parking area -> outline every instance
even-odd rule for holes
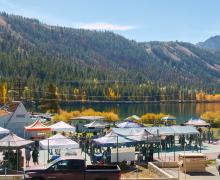
[[[186,173],[186,174],[182,172],[177,168],[164,168],[165,171],[174,177],[179,178],[181,180],[186,180],[184,179],[191,180],[219,180],[220,178],[220,177],[216,168],[215,165],[208,165],[210,166],[206,167],[206,172],[202,173]]]

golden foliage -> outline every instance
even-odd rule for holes
[[[0,103],[1,101],[4,105],[5,104],[7,100],[8,92],[7,84],[5,82],[1,84],[0,87]]]
[[[148,113],[142,116],[141,117],[140,121],[141,123],[150,124],[162,124],[163,122],[161,119],[164,117],[168,116],[170,117],[174,117],[174,116],[161,113],[157,114],[153,113]]]
[[[201,101],[212,102],[220,102],[220,94],[206,94],[203,92],[200,92],[196,93],[196,101],[201,102]]]
[[[211,123],[212,126],[215,127],[220,127],[220,111],[208,111],[204,113],[203,113],[200,117],[206,121],[206,122]]]
[[[113,112],[102,112],[96,111],[91,108],[89,109],[88,109],[81,111],[73,111],[69,112],[62,110],[60,110],[60,113],[55,115],[53,118],[53,121],[57,121],[56,122],[61,120],[63,121],[67,121],[71,119],[72,118],[82,116],[101,116],[105,117],[105,120],[108,121],[113,122],[118,120],[119,119],[118,115]]]
[[[118,92],[114,91],[112,88],[108,88],[107,96],[108,96],[110,100],[116,100],[120,98],[120,94],[119,96]]]
[[[80,112],[81,111],[73,111],[69,112],[62,110],[61,109],[58,115],[57,113],[54,117],[53,115],[53,121],[57,122],[62,120],[63,121],[67,122],[70,118],[76,117],[79,116]]]

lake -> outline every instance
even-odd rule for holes
[[[133,103],[129,104],[125,103],[121,104],[113,103],[94,103],[88,104],[78,103],[74,103],[76,104],[66,105],[61,105],[62,109],[69,110],[79,110],[83,109],[92,108],[97,111],[112,111],[118,114],[121,119],[123,119],[134,114],[140,116],[146,113],[159,113],[161,112],[167,114],[174,115],[177,119],[177,124],[179,124],[191,118],[196,118],[200,117],[201,114],[207,111],[220,111],[220,103],[181,103],[163,104],[159,103],[155,104],[147,104],[141,103],[137,104]]]

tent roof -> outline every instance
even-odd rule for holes
[[[179,135],[190,134],[199,134],[199,132],[195,127],[191,126],[170,126],[174,131],[176,135],[179,134]]]
[[[92,120],[90,121],[99,120],[103,120],[106,118],[102,116],[80,116],[78,117],[71,118],[71,120]]]
[[[24,139],[12,133],[10,133],[10,134],[0,140],[0,148],[3,149],[15,149],[22,148],[29,144],[33,143],[33,141],[27,140]]]
[[[108,124],[104,122],[94,121],[90,123],[85,125],[84,126],[88,128],[104,128],[107,126],[105,125],[109,125]]]
[[[115,145],[118,143],[119,144],[127,144],[135,142],[132,140],[117,134],[112,131],[111,132],[104,136],[96,139],[93,139],[94,142],[99,145],[105,147]]]
[[[163,120],[176,120],[176,118],[175,117],[167,116],[160,119]]]
[[[10,115],[11,113],[3,109],[0,109],[0,117]]]
[[[25,130],[28,131],[32,132],[35,131],[50,131],[51,129],[52,128],[45,126],[47,125],[42,124],[40,120],[36,120],[33,124],[30,125],[25,127]]]
[[[111,130],[120,135],[127,136],[132,135],[135,131],[138,132],[145,130],[151,134],[156,135],[159,133],[159,135],[172,135],[177,134],[175,135],[188,134],[197,134],[199,133],[197,129],[195,127],[191,126],[167,126],[163,127],[150,127],[132,128],[114,128]]]
[[[140,117],[136,115],[133,115],[128,117],[124,120],[140,120]]]
[[[198,126],[209,126],[210,124],[201,119],[191,119],[187,122],[183,124],[187,125]]]
[[[160,140],[154,135],[147,131],[146,129],[142,128],[113,128],[112,131],[117,134],[120,135],[124,136],[129,139],[131,139],[135,141],[153,141],[155,142]]]
[[[122,128],[136,128],[140,127],[140,125],[136,123],[129,121],[125,121],[127,122],[123,122],[116,125],[117,127]]]
[[[135,130],[133,129],[134,132],[130,134],[134,134],[132,135],[126,136],[126,137],[135,141],[144,141],[157,142],[161,140],[156,136],[151,134],[147,131],[144,129],[140,130],[139,131],[137,127]]]
[[[11,132],[9,130],[4,128],[0,127],[0,134],[9,134]]]
[[[79,144],[76,142],[60,134],[57,134],[47,139],[41,140],[40,142],[40,146],[44,149],[48,149],[48,141],[49,143],[49,148],[60,149],[67,148],[72,149],[70,148],[74,148],[78,149],[79,148]]]
[[[54,124],[49,126],[49,129],[50,127],[52,131],[74,131],[74,133],[76,128],[70,125],[69,124],[62,121],[60,121]]]

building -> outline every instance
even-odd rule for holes
[[[29,114],[24,106],[21,102],[17,102],[13,111],[11,112],[9,112],[5,110],[0,110],[0,126],[4,128],[8,129],[12,132],[21,137],[25,137],[24,125],[25,126],[26,126],[32,123],[33,123],[31,119]]]

